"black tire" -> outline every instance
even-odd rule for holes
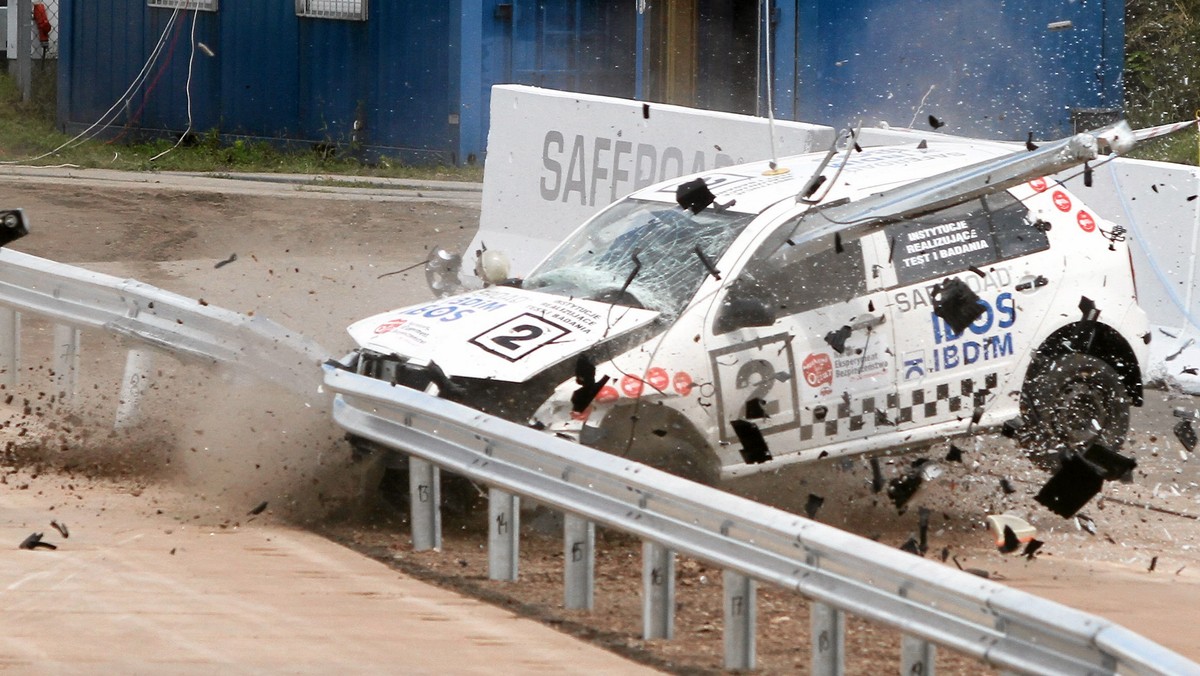
[[[1119,450],[1127,438],[1129,427],[1131,399],[1119,373],[1108,363],[1097,357],[1077,352],[1059,356],[1032,369],[1021,394],[1021,410],[1025,423],[1018,438],[1035,463],[1052,470],[1063,452],[1085,452],[1095,444],[1100,444],[1113,451]]]

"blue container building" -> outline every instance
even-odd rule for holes
[[[1124,0],[769,0],[686,0],[451,0],[441,3],[400,0],[107,0],[61,0],[58,122],[70,134],[94,127],[106,137],[176,137],[190,127],[198,135],[216,130],[224,139],[259,139],[416,163],[466,164],[481,161],[487,147],[489,89],[495,83],[514,83],[764,115],[769,81],[776,117],[842,126],[885,121],[894,126],[925,125],[931,113],[946,124],[942,131],[1013,140],[1056,137],[1120,113],[1124,31]]]

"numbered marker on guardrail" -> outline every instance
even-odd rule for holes
[[[564,607],[568,609],[585,610],[592,610],[594,605],[594,570],[595,526],[591,521],[569,513],[564,515]]]
[[[149,387],[153,371],[153,354],[148,350],[133,348],[128,351],[114,422],[114,429],[125,429],[135,426],[140,422],[142,414],[142,402]]]
[[[488,544],[489,580],[516,581],[518,576],[519,528],[519,497],[495,488],[489,488],[489,539]]]
[[[756,654],[756,583],[753,579],[730,570],[725,570],[723,575],[724,595],[724,628],[725,668],[729,670],[751,670],[755,668]]]
[[[410,456],[408,460],[409,476],[411,526],[413,550],[420,551],[442,548],[442,535],[440,505],[440,471],[437,466],[425,460]]]
[[[900,673],[904,676],[934,676],[935,672],[936,646],[920,638],[904,635],[902,639],[902,659]]]
[[[813,600],[810,604],[810,617],[812,661],[811,673],[815,676],[842,676],[845,672],[845,651],[844,647],[845,619],[844,612],[834,607]]]
[[[643,638],[647,640],[660,638],[673,639],[673,633],[675,598],[674,590],[675,576],[675,553],[664,546],[650,541],[643,541]]]
[[[80,362],[80,353],[81,331],[71,326],[56,323],[54,331],[54,359],[53,363],[56,387],[60,396],[60,401],[72,401],[78,393],[78,386]]]
[[[0,382],[7,387],[15,387],[19,381],[21,329],[21,314],[9,308],[0,308]]]

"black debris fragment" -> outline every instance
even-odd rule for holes
[[[742,447],[740,452],[744,461],[748,464],[758,464],[767,462],[773,459],[765,439],[757,425],[747,420],[732,420],[731,425]]]
[[[1001,429],[1001,434],[1007,438],[1015,438],[1020,430],[1025,426],[1024,418],[1017,416],[1004,422]]]
[[[65,523],[61,523],[56,520],[52,520],[50,523],[51,526],[57,530],[64,539],[69,539],[69,532],[67,527]]]
[[[932,129],[936,130],[944,126],[945,122],[933,115],[931,113],[928,117],[928,122]]]
[[[650,119],[650,107],[648,103],[643,103],[642,109],[643,119]]]
[[[920,556],[921,554],[916,536],[910,536],[900,547],[901,550],[912,554]]]
[[[960,570],[989,580],[991,577],[990,573],[985,570],[974,568],[964,568],[958,560],[957,557],[952,557],[952,560],[958,568]]]
[[[1197,434],[1190,420],[1185,419],[1178,422],[1174,427],[1174,432],[1177,438],[1188,452],[1193,452],[1197,444]]]
[[[676,189],[676,201],[681,207],[691,210],[694,214],[698,214],[709,206],[715,201],[715,196],[701,177],[682,184]]]
[[[263,501],[247,513],[251,516],[260,514],[266,510],[268,506],[268,501]]]
[[[1078,307],[1081,310],[1083,321],[1096,321],[1100,315],[1100,311],[1096,307],[1095,302],[1085,296],[1082,296]]]
[[[884,479],[880,463],[878,458],[870,458],[870,464],[872,471],[872,493],[878,494],[883,489],[884,483]]]
[[[1031,539],[1026,545],[1022,555],[1029,560],[1033,560],[1036,554],[1044,544],[1042,541],[1035,539]]]
[[[1157,193],[1159,192],[1157,184],[1153,184],[1152,183],[1151,188],[1153,192]],[[1086,162],[1085,165],[1086,167]]]
[[[750,398],[745,405],[745,418],[750,419],[763,419],[768,417],[764,406],[765,400],[761,398]]]
[[[944,320],[957,333],[961,333],[988,309],[981,304],[979,296],[963,282],[956,278],[948,278],[933,288],[933,312]]]
[[[1153,572],[1155,571],[1158,559],[1158,556],[1153,556],[1151,560],[1148,568],[1148,572]]]
[[[576,413],[582,413],[587,409],[603,387],[607,384],[609,377],[605,375],[600,381],[596,381],[596,368],[594,362],[585,355],[581,355],[576,359],[575,374],[576,382],[581,386],[571,395],[572,410]]]
[[[1001,553],[1005,554],[1014,553],[1020,546],[1020,542],[1011,526],[1005,524],[1003,531],[1003,541],[998,548]]]
[[[218,269],[235,261],[239,258],[235,252],[226,259],[217,262],[214,266],[214,268]]]
[[[43,534],[40,532],[34,532],[24,539],[19,546],[19,549],[26,550],[32,550],[39,547],[54,550],[58,548],[54,545],[42,540]]]
[[[1033,133],[1032,131],[1028,133],[1027,140],[1025,146],[1028,151],[1033,151],[1038,149],[1038,145],[1033,142]]]
[[[841,237],[840,233],[835,232],[834,236],[835,254],[843,254],[845,251],[843,243]]]
[[[945,563],[948,559],[950,555],[950,550],[948,546],[942,548],[940,555],[941,562]]]
[[[668,435],[668,431],[665,429],[653,429],[651,433],[660,438],[664,438]]]
[[[976,266],[971,266],[967,269],[980,277],[986,277],[986,273]]]
[[[1084,169],[1083,178],[1084,186],[1089,188],[1093,186],[1093,170],[1088,162],[1084,162]]]
[[[1007,477],[1000,477],[999,484],[1002,490],[1006,495],[1010,495],[1016,492],[1017,489],[1014,487]]]
[[[1197,199],[1198,195],[1194,194],[1186,198],[1186,201],[1193,201]]]
[[[908,501],[912,498],[923,483],[923,475],[919,467],[915,467],[901,476],[894,478],[888,483],[887,494],[899,511],[903,511]]]
[[[807,498],[805,508],[805,512],[808,518],[814,519],[822,506],[823,506],[825,499],[821,496],[810,493]]]
[[[1200,375],[1200,368],[1192,366],[1189,366],[1181,368],[1181,373],[1189,375]]]
[[[823,174],[811,178],[802,191],[801,195],[802,199],[807,199],[811,198],[826,180],[827,180]]]
[[[1060,468],[1041,489],[1035,497],[1035,500],[1063,518],[1068,518],[1074,515],[1102,489],[1103,477],[1098,468],[1076,453],[1067,453]]]
[[[918,149],[924,150],[928,148],[927,140],[922,139],[917,146],[917,150]]]
[[[845,349],[845,343],[852,333],[851,326],[845,325],[835,331],[831,331],[825,335],[824,339],[838,354],[843,354]]]
[[[876,426],[889,426],[894,427],[896,423],[889,419],[884,411],[876,409],[875,414]]]
[[[1103,444],[1093,442],[1084,453],[1085,459],[1099,468],[1102,478],[1106,480],[1116,480],[1131,476],[1133,470],[1137,465],[1136,459],[1125,456],[1115,451]]]
[[[924,507],[920,507],[918,511],[918,538],[919,550],[922,556],[928,551],[928,533],[931,511]]]
[[[962,449],[953,444],[951,444],[945,458],[946,462],[954,462],[963,463],[963,453]]]

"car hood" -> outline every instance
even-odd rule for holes
[[[648,324],[658,316],[658,312],[507,287],[491,287],[376,315],[354,323],[346,329],[360,347],[386,354],[433,361],[449,376],[524,382],[546,368],[576,355],[593,346]]]

